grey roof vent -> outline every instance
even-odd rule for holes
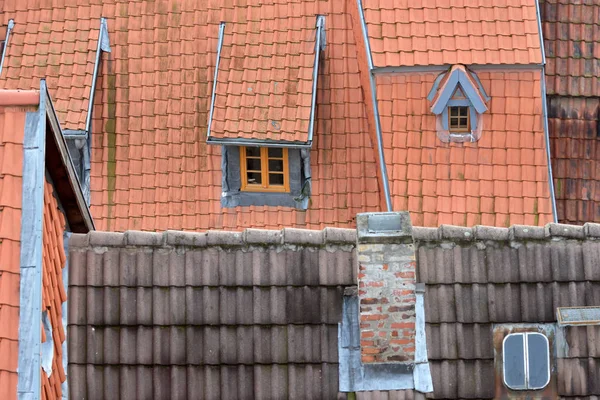
[[[557,316],[559,325],[567,326],[576,325],[600,325],[600,307],[559,307],[557,310]]]

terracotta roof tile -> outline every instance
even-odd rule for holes
[[[545,155],[543,126],[540,119],[533,118],[536,111],[529,107],[503,107],[511,102],[519,104],[521,99],[541,109],[540,73],[528,71],[505,73],[498,71],[477,71],[486,93],[490,96],[489,111],[483,114],[484,131],[478,143],[444,144],[436,137],[435,116],[428,109],[429,103],[423,94],[430,90],[437,74],[403,74],[377,76],[378,93],[385,93],[384,88],[397,95],[392,100],[384,95],[379,98],[381,115],[392,119],[392,129],[383,129],[386,156],[390,177],[394,207],[410,210],[414,225],[436,226],[445,223],[460,225],[487,224],[505,226],[527,220],[532,224],[544,224],[552,220],[547,182],[547,163]],[[388,105],[402,101],[407,103],[402,109]],[[411,110],[406,117],[404,109]]]
[[[540,7],[542,16],[544,41],[547,62],[546,73],[548,94],[555,94],[577,96],[600,96],[600,81],[598,77],[600,73],[600,41],[600,26],[598,22],[600,18],[600,4],[595,0],[579,2],[569,2],[557,0],[541,0]]]
[[[537,64],[542,62],[535,0],[504,0],[492,2],[481,0],[472,1],[467,3],[442,0],[427,2],[364,0],[363,5],[372,53],[373,62],[376,67],[456,64]]]

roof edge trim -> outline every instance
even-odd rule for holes
[[[550,146],[550,138],[548,120],[547,99],[546,86],[545,67],[542,67],[540,80],[541,84],[542,114],[545,142],[545,147],[547,160],[548,178],[549,191],[552,210],[553,220],[556,224],[558,220],[555,189],[553,178],[552,162]]]
[[[304,142],[275,141],[271,140],[265,140],[245,139],[241,138],[237,139],[225,138],[221,138],[209,137],[207,140],[207,144],[218,145],[243,146],[277,147],[298,148],[312,148],[312,141]]]
[[[56,146],[67,175],[70,187],[81,216],[84,226],[81,226],[69,218],[69,213],[65,211],[65,216],[71,228],[74,232],[82,232],[95,230],[95,226],[88,204],[85,199],[84,195],[71,158],[68,152],[68,147],[57,117],[54,106],[46,85],[45,80],[42,80],[40,92],[45,105],[46,119],[51,127],[50,135],[46,134],[46,142],[51,137]]]
[[[213,117],[215,101],[216,99],[216,92],[218,75],[221,53],[223,43],[225,24],[225,22],[221,22],[219,26],[218,42],[217,47],[217,56],[216,58],[214,75],[209,114],[209,118],[207,126],[207,142],[210,137]]]
[[[431,111],[437,115],[441,114],[451,98],[457,87],[461,87],[463,92],[476,111],[481,114],[488,110],[484,100],[485,95],[481,93],[476,80],[471,77],[471,73],[466,67],[460,66],[454,66],[448,73],[450,74],[444,83],[442,83],[437,96],[434,96],[434,101],[431,107]]]
[[[313,67],[311,102],[311,106],[308,131],[308,142],[312,142],[314,131],[316,108],[317,87],[318,81],[319,64],[321,52],[325,45],[324,41],[325,27],[325,17],[322,15],[317,15],[316,24],[315,57]]]
[[[374,75],[400,73],[417,73],[440,72],[446,71],[453,66],[450,64],[446,64],[442,65],[411,66],[375,67],[372,71]],[[472,70],[538,70],[543,66],[539,64],[469,64],[468,67]]]
[[[0,61],[0,77],[2,72],[4,61],[6,55],[9,42],[10,35],[13,29],[15,24],[13,19],[10,19],[8,23],[6,35],[4,42],[4,44],[2,50],[2,55]]]
[[[546,57],[544,44],[543,31],[542,26],[541,13],[539,1],[536,1],[536,16],[538,24],[538,29],[540,41],[540,46],[542,62],[542,65],[546,65]]]

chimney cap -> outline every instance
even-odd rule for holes
[[[357,214],[357,238],[359,243],[409,243],[413,241],[412,232],[412,226],[409,212],[403,211],[401,212],[387,212],[365,213]]]

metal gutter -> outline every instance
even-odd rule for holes
[[[224,32],[225,26],[225,22],[221,22],[219,28],[219,32],[217,48],[217,55],[214,74],[210,108],[209,113],[209,118],[207,128],[207,141],[210,136],[211,128],[213,117],[215,100],[216,98],[216,93],[218,73],[220,61],[221,52],[223,43]]]
[[[325,17],[320,14],[317,18],[316,25],[317,29],[316,33],[315,56],[313,68],[313,76],[311,100],[311,107],[308,132],[308,142],[311,143],[313,138],[316,107],[317,85],[319,66],[319,62],[321,51],[325,44],[322,40],[322,36],[324,36],[324,31]]]
[[[374,70],[372,57],[365,18],[361,0],[357,0],[358,13],[360,17],[363,37],[366,50],[369,67],[369,75],[371,90],[371,99],[373,108],[376,132],[379,160],[385,199],[386,201],[387,211],[392,211],[392,205],[390,193],[387,169],[383,147],[382,131],[381,126],[376,93],[376,86]]]
[[[0,60],[0,77],[1,75],[4,61],[7,51],[7,49],[9,42],[10,35],[14,27],[14,20],[10,19],[8,23],[8,25],[6,35],[4,42],[4,45],[2,51],[2,56]]]
[[[41,399],[41,362],[42,278],[42,237],[45,171],[45,142],[47,105],[46,100],[46,82],[42,80],[39,96],[39,107],[37,112],[26,112],[23,147],[23,173],[21,225],[20,274],[20,295],[19,330],[17,396],[18,400]]]
[[[544,46],[541,18],[541,14],[538,1],[536,1],[536,8],[542,60],[540,75],[541,85],[542,107],[547,159],[548,167],[548,181],[554,222],[557,223],[558,219],[555,190],[553,178],[552,162],[550,146],[550,139],[548,121],[547,98],[546,79],[545,74],[546,56]]]
[[[250,146],[273,147],[279,147],[296,148],[300,149],[305,148],[311,149],[312,142],[308,142],[304,143],[300,142],[271,141],[261,140],[247,139],[237,138],[239,139],[216,138],[207,138],[207,144],[217,145],[236,146]]]

